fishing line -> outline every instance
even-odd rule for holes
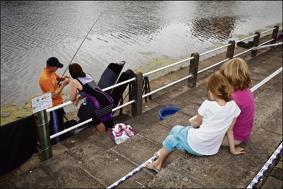
[[[84,38],[80,45],[71,59],[68,65],[62,75],[58,82],[58,86],[62,80],[63,77],[67,70],[69,66],[72,62],[76,55],[86,39],[89,34],[95,25],[102,16],[103,14],[102,12],[95,21],[90,29]]]

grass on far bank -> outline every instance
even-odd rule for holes
[[[30,104],[28,103],[27,103],[24,105],[9,104],[2,107],[1,108],[1,115],[0,126],[2,126],[6,124],[14,121],[28,116],[32,114],[32,109]]]

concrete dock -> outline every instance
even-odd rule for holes
[[[95,128],[90,128],[60,143],[53,146],[53,158],[41,163],[36,154],[26,163],[19,168],[0,178],[0,188],[104,188],[112,184],[149,158],[161,147],[161,143],[174,125],[188,125],[188,119],[197,113],[197,109],[203,100],[207,98],[207,92],[204,81],[211,73],[219,69],[218,66],[199,75],[196,88],[187,88],[187,81],[182,82],[154,95],[152,100],[144,104],[144,111],[142,115],[136,117],[120,116],[114,121],[130,124],[134,129],[136,136],[119,145],[113,144],[106,135],[100,135]],[[254,93],[256,105],[255,119],[252,137],[250,141],[242,145],[246,149],[246,154],[237,156],[230,154],[228,147],[221,147],[217,155],[206,157],[197,157],[178,151],[173,152],[169,157],[160,173],[156,175],[144,169],[120,185],[119,188],[140,188],[144,187],[159,188],[245,188],[261,168],[282,140],[282,72]],[[282,46],[260,51],[256,57],[252,58],[248,55],[244,57],[248,62],[253,85],[259,82],[282,66]],[[265,181],[260,187],[265,188],[282,188],[282,158]],[[163,106],[170,104],[181,106],[181,111],[163,121],[159,121],[159,109]],[[184,69],[162,80],[163,84],[155,80],[160,86],[188,72]],[[200,62],[200,67],[208,65],[213,60],[215,64],[220,55]]]

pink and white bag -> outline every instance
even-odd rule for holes
[[[129,125],[126,125],[122,123],[119,123],[115,125],[112,129],[112,133],[114,141],[117,144],[119,144],[125,141],[131,137],[134,136],[133,128]]]

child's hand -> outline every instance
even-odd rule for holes
[[[199,128],[201,124],[202,120],[201,116],[198,114],[193,117],[189,119],[189,121],[192,127],[193,126],[195,128]]]
[[[231,153],[235,155],[244,154],[245,154],[245,152],[244,148],[240,147],[235,147],[235,149],[230,151],[232,152]]]

